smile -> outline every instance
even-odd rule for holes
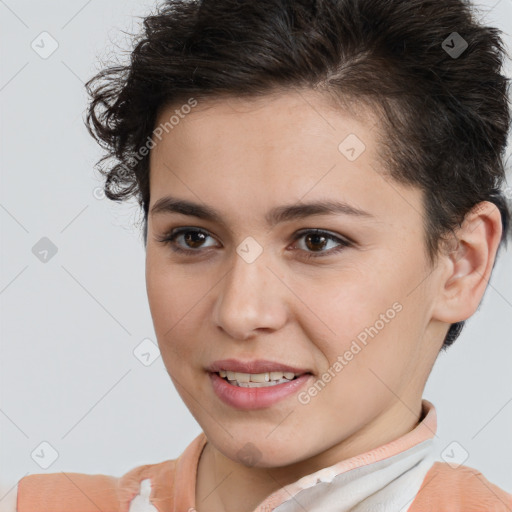
[[[273,386],[288,382],[295,379],[301,375],[290,372],[278,372],[280,371],[253,374],[220,370],[218,373],[220,377],[224,379],[234,386],[250,388],[265,387]]]
[[[276,380],[270,380],[270,372],[264,374],[242,374],[242,379],[246,379],[246,376],[259,378],[263,375],[264,380],[267,376],[269,381],[257,382],[241,382],[237,379],[229,380],[226,371],[226,377],[221,377],[219,372],[210,372],[209,374],[214,392],[221,401],[234,408],[244,410],[255,410],[269,407],[280,401],[297,393],[314,375],[307,373],[297,376],[292,373],[292,379],[283,378]]]

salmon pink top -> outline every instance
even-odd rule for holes
[[[254,512],[404,512],[512,512],[512,495],[491,483],[478,470],[449,461],[449,453],[447,463],[434,459],[433,441],[437,428],[436,410],[432,403],[423,399],[421,419],[414,429],[393,441],[305,476],[267,496],[256,508]],[[203,431],[194,439],[177,459],[139,466],[119,477],[96,474],[69,473],[31,474],[18,481],[17,512],[149,512],[195,512],[195,493],[198,462],[207,439]]]

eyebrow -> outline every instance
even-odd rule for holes
[[[321,201],[288,205],[276,207],[271,210],[265,215],[265,219],[268,225],[272,227],[280,223],[303,218],[310,216],[334,214],[339,215],[347,215],[365,218],[375,218],[372,214],[343,202],[330,200]],[[178,213],[183,215],[192,216],[226,225],[220,213],[211,207],[186,200],[174,198],[170,196],[165,196],[156,201],[150,212],[151,216],[159,214],[170,213]]]

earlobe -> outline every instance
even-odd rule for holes
[[[466,216],[462,225],[454,235],[454,242],[451,249],[443,257],[447,260],[448,276],[442,277],[439,283],[439,294],[433,314],[433,318],[448,323],[455,323],[468,319],[477,309],[485,292],[493,267],[502,232],[501,215],[497,207],[492,203],[485,201],[475,206]]]

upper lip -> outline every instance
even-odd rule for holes
[[[292,372],[299,375],[306,373],[311,373],[311,370],[294,367],[278,362],[260,359],[248,361],[243,361],[235,359],[222,359],[214,362],[206,368],[210,372],[215,373],[223,370],[240,373],[257,374],[271,372]]]

